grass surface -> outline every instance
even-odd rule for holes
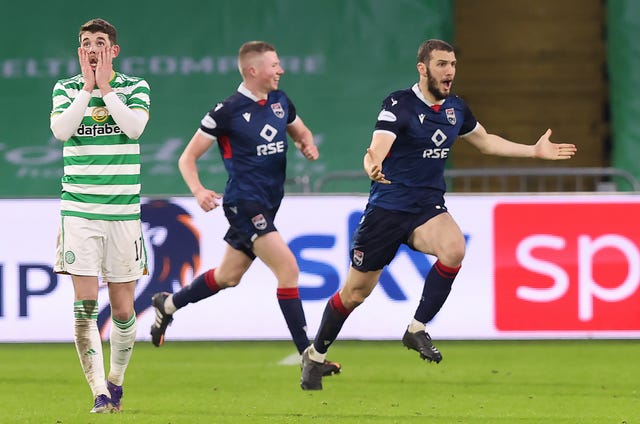
[[[117,415],[88,414],[93,402],[72,344],[0,344],[0,423],[70,424],[75,423],[328,423],[505,423],[640,424],[640,342],[607,340],[589,341],[564,340],[560,341],[441,341],[436,343],[445,358],[439,365],[422,362],[416,352],[408,351],[398,342],[337,341],[330,353],[330,358],[343,364],[343,374],[324,378],[324,391],[306,392],[299,388],[299,367],[278,365],[279,361],[293,352],[291,342],[169,342],[159,350],[146,341],[137,343],[125,382],[124,411]]]

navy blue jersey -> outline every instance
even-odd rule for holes
[[[375,131],[386,131],[394,134],[396,138],[387,156],[382,163],[382,171],[391,184],[383,184],[375,182],[371,183],[369,203],[386,209],[410,212],[420,212],[424,206],[428,205],[442,197],[446,189],[444,176],[445,162],[457,137],[473,131],[478,122],[464,101],[456,95],[449,95],[437,111],[428,105],[416,83],[412,88],[394,92],[384,99],[375,127]]]
[[[259,101],[241,84],[237,92],[218,104],[202,119],[200,129],[206,133],[217,138],[219,148],[228,176],[224,194],[224,202],[234,203],[241,199],[255,201],[270,208],[278,208],[283,197],[286,172],[286,155],[288,146],[286,128],[288,124],[294,121],[297,115],[293,104],[283,91],[277,90],[270,92],[266,101]]]

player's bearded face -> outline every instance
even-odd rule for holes
[[[446,92],[440,88],[441,82],[434,77],[428,65],[426,68],[427,78],[427,87],[430,93],[434,96],[436,100],[443,100],[449,95],[450,91],[450,84],[445,85],[447,86]]]

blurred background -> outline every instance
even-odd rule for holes
[[[553,140],[578,144],[579,152],[573,161],[559,163],[484,157],[464,142],[458,142],[449,163],[449,191],[571,191],[632,190],[640,172],[637,158],[640,147],[640,103],[634,93],[640,89],[640,56],[636,42],[640,35],[640,4],[632,0],[541,0],[534,2],[499,0],[363,0],[310,2],[289,0],[208,1],[188,0],[168,6],[151,1],[114,1],[104,5],[64,2],[29,3],[0,0],[0,197],[57,197],[60,189],[61,149],[48,130],[52,88],[56,80],[79,73],[76,50],[78,26],[96,16],[115,24],[122,51],[114,66],[120,71],[147,78],[152,90],[151,118],[143,138],[143,195],[154,196],[189,194],[176,169],[177,158],[207,111],[235,90],[240,81],[236,66],[237,48],[248,39],[263,39],[276,45],[286,73],[281,83],[320,143],[321,159],[311,164],[299,155],[290,155],[287,192],[366,192],[369,185],[360,167],[382,99],[391,91],[411,86],[417,79],[415,67],[417,47],[427,38],[443,38],[456,46],[459,64],[454,91],[466,100],[477,117],[487,129],[518,142],[533,143],[548,128],[553,128]],[[209,186],[220,191],[227,177],[215,150],[204,159],[202,169]]]

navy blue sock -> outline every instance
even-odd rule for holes
[[[209,270],[197,277],[188,285],[184,287],[179,291],[173,294],[173,302],[176,308],[179,309],[185,306],[189,303],[194,303],[211,296],[217,293],[220,289],[215,280],[214,275],[215,268]]]
[[[339,293],[335,293],[327,303],[325,308],[317,335],[314,341],[314,348],[319,353],[326,353],[328,349],[336,339],[344,323],[351,312],[346,309],[342,303]]]
[[[295,287],[293,288],[277,288],[277,294],[278,302],[292,337],[294,343],[299,353],[301,353],[309,346],[310,342],[306,333],[306,321],[304,312],[299,294],[299,289]]]
[[[461,266],[453,268],[443,265],[440,261],[436,261],[426,278],[422,296],[414,316],[417,321],[424,323],[431,321],[439,311],[445,302],[451,290],[453,282]]]

